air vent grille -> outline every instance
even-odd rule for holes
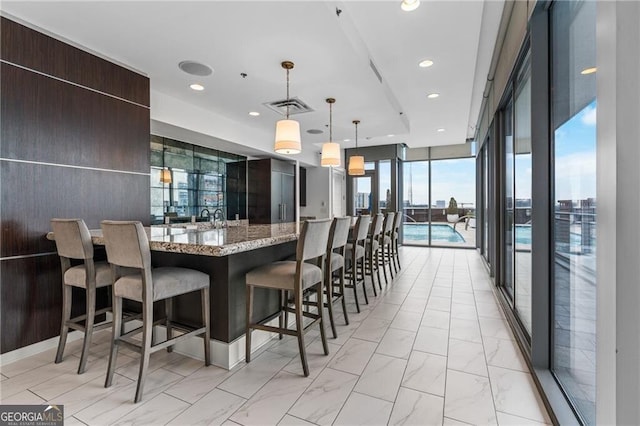
[[[376,76],[380,83],[382,83],[382,78],[377,68],[371,59],[370,60],[370,67]]]
[[[306,103],[301,100],[297,98],[290,98],[288,101],[287,99],[265,103],[264,105],[274,111],[282,115],[286,115],[287,105],[289,106],[289,114],[292,115],[305,113],[314,111]]]

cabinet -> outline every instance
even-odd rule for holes
[[[248,216],[250,223],[258,224],[281,223],[295,221],[295,169],[293,165],[276,159],[264,159],[248,161]]]

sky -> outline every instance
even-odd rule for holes
[[[432,192],[431,202],[434,206],[437,200],[444,200],[447,206],[451,196],[455,198],[460,208],[462,203],[466,205],[475,205],[476,186],[475,181],[476,174],[475,165],[475,158],[471,158],[440,160],[432,160],[431,165],[431,188]],[[413,204],[428,204],[428,161],[408,162],[404,164],[404,176],[405,180],[403,200],[409,200],[410,196],[409,189],[411,181]]]

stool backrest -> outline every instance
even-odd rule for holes
[[[383,225],[384,215],[381,213],[379,213],[374,216],[370,235],[374,238],[378,238],[378,237],[381,233]]]
[[[394,222],[395,214],[394,212],[387,212],[385,216],[384,225],[384,234],[390,236],[393,231]]]
[[[359,216],[353,231],[353,238],[356,242],[365,240],[368,234],[369,228],[371,221],[371,215],[362,215]]]
[[[328,240],[327,251],[331,251],[331,250],[344,247],[347,243],[350,229],[351,217],[348,216],[344,217],[338,217],[334,218],[331,227]]]
[[[326,253],[327,243],[332,220],[330,219],[320,219],[318,220],[306,220],[303,224],[297,246],[296,255],[296,260],[300,261],[304,261],[322,256]]]
[[[399,229],[403,215],[403,211],[401,210],[397,212],[396,212],[395,216],[394,225],[394,231],[398,232],[399,230]]]
[[[145,231],[140,221],[110,221],[106,220],[101,222],[108,262],[117,266],[144,269],[150,272],[151,266],[151,257],[148,239]]]
[[[56,246],[59,256],[74,259],[92,259],[94,255],[94,251],[90,233],[85,223],[82,219],[65,219],[55,218],[50,220],[55,239]]]

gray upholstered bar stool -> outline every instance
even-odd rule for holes
[[[325,280],[325,288],[327,295],[327,305],[333,337],[337,339],[337,333],[334,320],[333,309],[333,303],[340,299],[342,302],[343,314],[345,318],[345,324],[349,324],[344,295],[345,289],[345,250],[349,235],[351,220],[351,216],[334,218],[331,226],[328,239],[324,270]],[[338,274],[337,281],[334,281],[334,273]],[[337,292],[333,289],[337,286]]]
[[[304,335],[309,328],[319,322],[324,354],[329,355],[323,320],[323,268],[305,261],[325,256],[328,238],[332,219],[306,220],[302,227],[297,245],[295,261],[279,261],[253,269],[246,274],[246,363],[251,361],[251,331],[255,329],[297,336],[300,355],[304,375],[308,376],[309,372],[304,342]],[[253,322],[252,316],[254,287],[268,288],[278,290],[283,293],[280,317],[280,327],[271,326],[257,322]],[[303,294],[305,289],[315,288],[317,295],[316,301],[317,313],[303,312]],[[295,312],[296,330],[290,330],[286,321],[283,322],[284,312]],[[303,326],[303,315],[314,320],[309,324]],[[295,309],[289,307],[289,292],[292,296]]]
[[[401,222],[403,215],[403,211],[401,210],[395,213],[394,224],[393,232],[391,233],[392,237],[392,256],[394,269],[397,274],[401,268],[399,254],[399,235]]]
[[[93,331],[109,327],[112,323],[105,323],[94,326],[95,316],[108,312],[112,308],[106,308],[96,311],[96,289],[112,285],[110,267],[107,262],[102,261],[94,262],[94,250],[90,233],[83,219],[65,219],[55,218],[50,221],[55,238],[56,247],[61,260],[63,296],[60,338],[56,356],[55,363],[59,363],[63,360],[63,356],[69,329],[84,331],[84,338],[78,371],[78,374],[82,374],[86,367]],[[71,319],[72,301],[72,287],[84,288],[86,295],[86,314]],[[71,259],[84,261],[81,265],[71,266]]]
[[[349,283],[345,285],[348,288],[353,288],[356,307],[358,314],[360,311],[360,307],[357,292],[357,286],[361,281],[366,302],[368,305],[368,301],[365,284],[365,245],[370,223],[371,223],[371,216],[367,215],[360,215],[352,231],[352,240],[346,244],[345,257],[349,262],[347,268]]]
[[[382,231],[384,216],[381,212],[373,216],[373,220],[368,237],[367,238],[365,247],[366,251],[366,264],[365,275],[370,275],[374,292],[374,296],[377,296],[377,294],[374,277],[377,276],[379,288],[382,290],[379,264],[380,250],[380,241],[382,237]]]
[[[142,224],[137,221],[102,221],[101,225],[105,242],[108,260],[112,267],[113,287],[113,320],[111,349],[105,387],[111,386],[116,364],[117,353],[120,342],[128,345],[141,353],[140,367],[135,398],[135,403],[141,400],[151,353],[170,347],[181,340],[197,335],[204,335],[204,350],[205,366],[210,365],[209,289],[209,276],[202,272],[191,269],[176,267],[151,268],[151,257],[148,238]],[[170,298],[194,291],[201,291],[203,327],[191,329],[173,324],[167,318],[167,341],[152,344],[153,314],[153,302]],[[125,334],[121,334],[122,308],[123,299],[133,300],[142,303],[142,326]],[[122,267],[135,268],[139,273],[123,276],[120,271]],[[186,332],[172,339],[171,326]],[[142,343],[130,336],[142,332]]]

